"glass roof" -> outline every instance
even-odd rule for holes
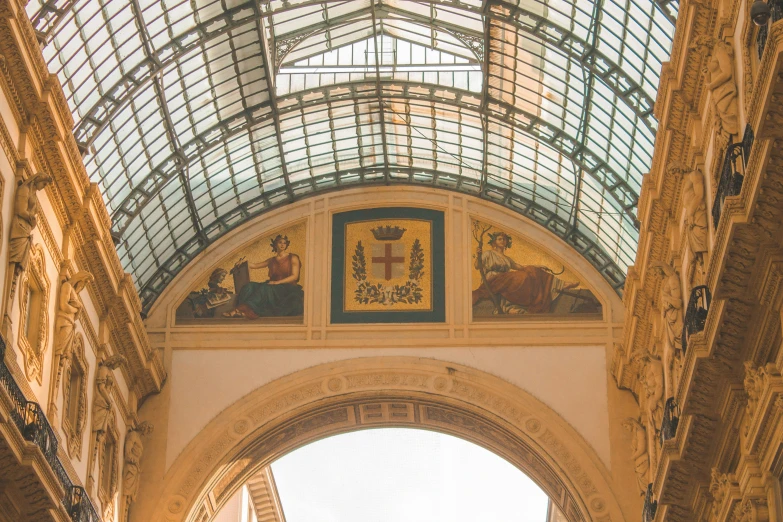
[[[42,41],[49,68],[59,76],[75,119],[74,132],[92,180],[99,184],[113,221],[113,232],[124,267],[135,278],[146,310],[184,265],[228,230],[268,209],[318,192],[353,186],[398,183],[437,186],[495,201],[528,217],[559,235],[589,260],[619,293],[635,254],[638,232],[634,217],[642,176],[650,167],[656,126],[652,111],[661,63],[668,58],[678,3],[664,0],[338,0],[315,2],[293,0],[30,0],[26,8]]]
[[[496,522],[546,522],[549,505],[548,496],[525,474],[497,455],[469,442],[447,435],[415,429],[384,428],[366,430],[330,437],[301,448],[279,459],[271,465],[281,505],[287,522],[400,522],[473,522],[477,520],[490,520]]]

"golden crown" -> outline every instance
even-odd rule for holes
[[[407,229],[396,226],[393,227],[389,225],[385,226],[381,226],[371,229],[372,232],[375,238],[380,241],[392,241],[400,239],[403,235],[406,230]]]

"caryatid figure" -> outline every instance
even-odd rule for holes
[[[27,269],[33,242],[32,235],[37,225],[37,214],[39,210],[39,203],[36,193],[52,182],[51,178],[43,174],[38,173],[19,183],[14,196],[14,214],[12,218],[9,242],[9,272],[12,278],[9,302],[13,301],[18,276]]]
[[[683,196],[683,205],[685,212],[685,233],[689,248],[693,257],[692,262],[698,270],[698,279],[696,286],[704,283],[705,258],[708,250],[707,232],[708,232],[707,210],[705,198],[705,186],[703,172],[699,169],[691,169],[676,167],[669,170],[676,170],[684,176]]]
[[[631,435],[632,460],[634,464],[634,469],[637,475],[637,481],[641,494],[646,494],[647,486],[650,482],[649,475],[650,460],[647,448],[648,443],[646,429],[636,418],[627,418],[622,425]]]
[[[92,416],[92,430],[100,441],[108,428],[110,417],[112,413],[112,401],[111,403],[112,390],[115,385],[113,370],[125,362],[124,356],[116,355],[99,362],[96,378],[96,391],[93,399]]]
[[[55,322],[54,368],[56,372],[54,387],[54,402],[57,400],[59,380],[64,370],[70,362],[76,337],[75,322],[83,306],[78,295],[94,277],[89,272],[80,271],[62,283],[59,299],[57,316]]]
[[[655,430],[659,430],[663,419],[664,395],[664,374],[660,360],[652,356],[648,356],[642,371],[643,387],[645,395],[643,399],[643,408],[646,414],[646,420],[648,424],[653,430],[651,435],[655,436]]]
[[[641,370],[640,375],[644,395],[640,400],[645,417],[647,442],[649,456],[650,468],[655,469],[658,461],[657,446],[657,435],[662,423],[664,411],[664,373],[660,359],[648,355],[644,359],[644,365]]]
[[[707,88],[711,93],[711,99],[717,116],[720,122],[722,130],[731,135],[739,135],[738,108],[738,98],[734,72],[733,48],[730,44],[722,40],[718,40],[708,36],[703,36],[698,38],[692,48],[705,48],[709,54],[709,59],[706,67],[707,79]]]
[[[138,493],[141,475],[141,468],[140,463],[144,448],[142,441],[142,437],[150,434],[153,430],[153,425],[147,422],[143,422],[129,431],[125,439],[124,454],[123,481],[123,497],[125,497],[126,521],[128,518],[128,512],[131,503],[135,501]]]
[[[683,303],[682,292],[679,274],[669,265],[661,262],[652,265],[663,278],[660,301],[665,332],[664,338],[663,357],[664,382],[665,400],[674,396],[674,372],[682,346],[683,314]]]

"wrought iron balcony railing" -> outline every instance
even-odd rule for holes
[[[652,484],[648,484],[647,489],[645,496],[642,518],[642,522],[652,522],[655,518],[658,503],[652,499]]]
[[[748,124],[745,128],[742,141],[743,151],[743,167],[747,167],[755,137],[755,135],[752,127]]]
[[[679,421],[678,410],[674,397],[669,397],[665,404],[663,417],[660,432],[660,442],[662,445],[664,441],[672,439],[675,437]]]
[[[756,40],[759,60],[762,58],[768,36],[770,25],[783,18],[783,0],[768,0],[767,2],[770,8],[770,18],[766,25],[759,28]]]
[[[704,330],[705,325],[708,313],[711,303],[711,292],[707,286],[702,285],[693,288],[688,303],[684,317],[681,341],[683,354],[687,352],[689,336]]]
[[[744,178],[743,172],[746,161],[742,160],[745,154],[744,151],[746,147],[744,143],[730,143],[727,149],[720,178],[712,208],[713,225],[716,230],[718,227],[726,197],[739,195]]]
[[[4,339],[0,336],[0,384],[10,396],[13,404],[11,418],[25,439],[37,445],[57,477],[65,493],[62,502],[73,522],[100,522],[100,518],[82,487],[74,485],[64,468],[57,455],[58,441],[52,428],[38,403],[27,400],[5,363],[5,357],[6,345]]]

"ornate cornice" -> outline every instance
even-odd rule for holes
[[[160,390],[165,378],[165,370],[156,352],[151,348],[139,315],[141,310],[137,293],[123,271],[110,236],[110,219],[96,187],[91,185],[71,131],[73,121],[57,78],[48,72],[32,27],[20,0],[6,0],[0,7],[0,84],[5,90],[18,123],[27,131],[28,146],[37,169],[51,176],[54,180],[47,193],[61,227],[69,226],[73,231],[77,262],[95,276],[96,293],[105,298],[94,301],[100,314],[108,318],[113,348],[127,359],[129,371],[126,379],[138,398],[142,398]],[[10,158],[20,158],[5,128],[0,134],[0,146],[7,150]]]
[[[84,354],[84,342],[81,335],[77,335],[71,355],[71,360],[63,376],[63,402],[62,427],[66,437],[69,458],[81,460],[84,431],[86,425],[88,404],[87,395],[89,376],[89,367]],[[71,376],[75,366],[80,375],[79,388],[73,396],[71,393]],[[72,419],[70,413],[71,408],[76,408],[76,417]],[[70,404],[71,399],[76,399],[78,404]]]
[[[45,258],[41,245],[34,244],[30,250],[30,259],[27,269],[22,278],[18,295],[19,303],[19,321],[18,344],[23,356],[26,379],[33,380],[42,385],[44,355],[48,346],[50,283],[46,273]],[[27,331],[36,335],[28,337]],[[34,295],[28,302],[28,294]],[[28,306],[37,308],[29,311]],[[27,324],[28,319],[32,324]],[[34,333],[30,328],[35,328]]]

